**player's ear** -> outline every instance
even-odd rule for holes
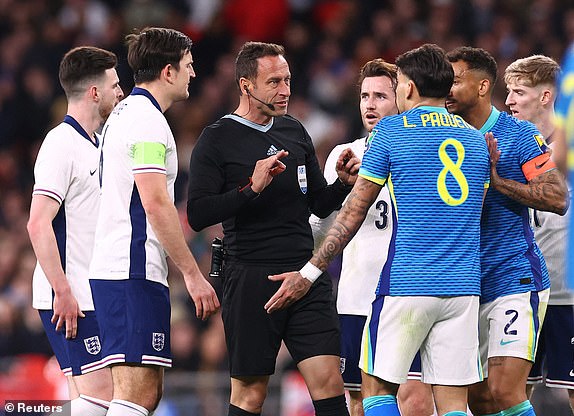
[[[487,95],[490,90],[491,85],[490,80],[486,79],[482,79],[479,83],[479,91],[478,91],[480,96],[484,96]]]
[[[91,99],[95,101],[99,100],[99,94],[98,89],[96,85],[91,85],[88,90],[88,94],[90,95]]]
[[[160,77],[165,79],[169,82],[171,83],[172,82],[171,80],[173,73],[174,68],[173,67],[171,64],[167,64],[161,71],[160,73]]]
[[[409,79],[407,83],[407,88],[405,98],[407,99],[411,99],[413,96],[416,89],[416,87],[415,83],[411,80]]]
[[[540,97],[541,104],[545,105],[549,103],[551,101],[552,97],[553,94],[551,90],[547,89],[545,89],[542,94],[541,99]]]

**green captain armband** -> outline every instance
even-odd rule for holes
[[[156,142],[137,142],[132,147],[132,160],[135,165],[152,165],[165,167],[165,161],[166,149],[164,144]]]

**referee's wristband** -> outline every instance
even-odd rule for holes
[[[312,283],[314,283],[319,277],[319,276],[324,273],[318,268],[316,266],[309,262],[307,262],[299,272],[302,276],[304,278],[308,280]]]

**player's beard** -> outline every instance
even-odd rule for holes
[[[113,110],[113,109],[118,102],[114,100],[114,102],[108,104],[107,102],[106,104],[100,106],[98,111],[100,116],[103,121],[107,120],[107,119]]]

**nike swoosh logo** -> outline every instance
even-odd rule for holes
[[[504,341],[502,338],[500,341],[500,345],[502,346],[512,343],[516,342],[519,340],[514,340]]]
[[[95,170],[91,171],[90,169],[90,176],[93,176],[97,170],[96,168]]]
[[[574,370],[571,370],[569,374],[571,377],[574,377]]]
[[[544,165],[548,163],[549,159],[547,159],[547,160],[540,164],[535,164],[535,168],[537,169],[541,169]]]

